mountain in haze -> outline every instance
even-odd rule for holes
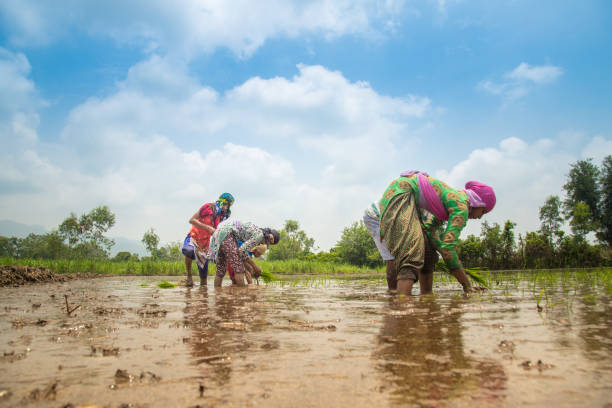
[[[8,220],[0,220],[0,236],[11,237],[24,238],[31,233],[38,234],[43,234],[48,232],[43,226],[37,225],[28,225]]]
[[[44,234],[50,231],[39,225],[28,225],[9,220],[0,220],[0,236],[9,237],[26,238],[30,233],[39,234]],[[132,253],[136,253],[140,256],[148,255],[143,244],[139,241],[121,237],[115,237],[109,236],[115,241],[115,245],[111,249],[111,257],[119,252],[126,251]]]

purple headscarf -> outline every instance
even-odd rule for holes
[[[496,203],[496,198],[493,188],[483,183],[476,181],[468,181],[465,185],[465,191],[468,196],[471,208],[480,207],[485,207],[489,213],[493,209]]]

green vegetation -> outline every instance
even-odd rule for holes
[[[157,284],[157,288],[158,287],[163,289],[174,288],[178,285],[165,281],[166,280],[163,280]]]
[[[515,235],[516,223],[506,220],[503,224],[482,222],[480,236],[470,235],[459,241],[457,249],[463,265],[474,280],[482,286],[483,279],[475,269],[503,270],[612,266],[612,156],[606,156],[600,169],[589,159],[572,163],[565,186],[566,196],[564,200],[550,195],[539,210],[541,225],[538,231]],[[136,254],[120,252],[110,259],[110,249],[114,243],[104,235],[115,223],[115,216],[107,206],[100,206],[78,217],[73,212],[52,232],[40,235],[31,234],[25,238],[0,237],[0,257],[2,264],[16,264],[47,267],[58,273],[87,272],[108,274],[159,275],[183,275],[185,269],[180,241],[171,242],[160,248],[158,235],[152,227],[141,238],[150,256],[141,258]],[[344,228],[336,245],[327,252],[312,253],[316,242],[301,229],[297,220],[286,220],[279,244],[270,247],[264,260],[258,260],[265,272],[278,275],[324,275],[335,276],[383,274],[384,264],[362,220]],[[568,223],[572,234],[566,234],[562,229],[564,220]],[[211,273],[215,273],[215,265],[210,265]],[[440,262],[437,270],[445,270]],[[593,237],[597,238],[597,243],[593,243]]]

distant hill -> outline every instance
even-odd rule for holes
[[[0,235],[6,237],[11,237],[24,238],[31,233],[39,234],[43,234],[48,232],[45,228],[39,225],[28,225],[8,220],[0,220]]]
[[[44,234],[50,231],[39,225],[28,225],[9,220],[0,220],[0,236],[9,237],[26,238],[30,233],[39,234]],[[111,249],[111,256],[113,256],[119,252],[123,251],[127,251],[131,253],[136,253],[140,256],[148,255],[143,244],[139,241],[121,237],[115,237],[109,236],[115,241],[115,245]]]

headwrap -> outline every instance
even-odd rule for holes
[[[496,203],[496,197],[493,188],[485,184],[481,183],[477,181],[468,181],[465,185],[465,191],[468,196],[470,203],[470,207],[474,208],[479,207],[485,207],[489,213],[493,209]]]
[[[419,188],[419,207],[423,208],[433,214],[437,218],[445,221],[448,220],[448,214],[439,197],[428,179],[428,173],[415,170],[409,170],[411,171],[406,171],[400,174],[401,177],[409,177],[417,173]]]
[[[272,234],[274,238],[274,244],[278,243],[280,239],[280,235],[278,231],[274,229],[268,228],[261,228],[264,237],[264,241],[266,244],[270,244],[268,236],[270,234]]]
[[[229,207],[234,203],[234,197],[229,193],[222,193],[215,203],[215,208],[216,214],[221,214],[223,215],[225,219],[229,217],[231,213],[231,211]],[[228,204],[228,209],[224,212],[222,208],[224,204]]]
[[[401,177],[409,177],[415,174],[419,174],[418,173],[422,174],[427,177],[429,177],[429,175],[428,173],[417,170],[412,170],[408,171],[405,171],[400,174]]]

